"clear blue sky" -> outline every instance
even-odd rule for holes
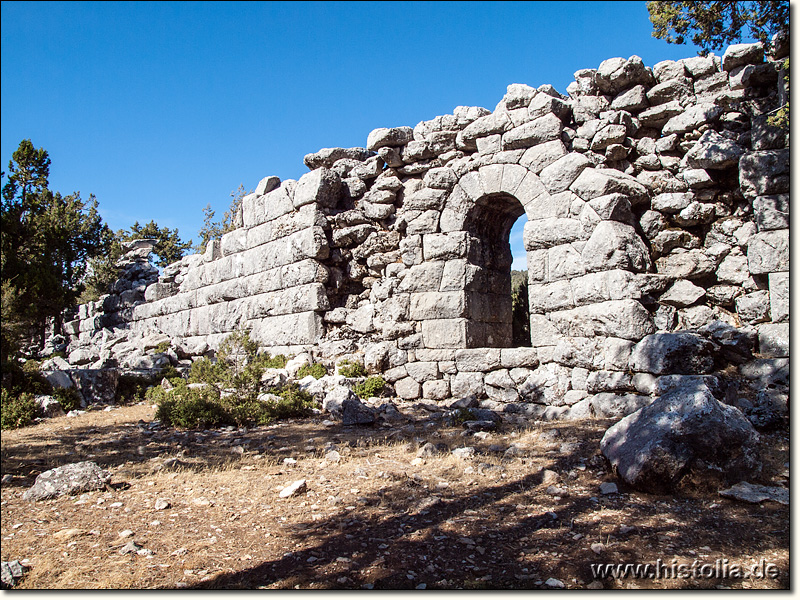
[[[372,128],[410,125],[450,112],[458,105],[477,105],[493,109],[510,83],[552,84],[563,94],[577,69],[598,67],[605,58],[639,55],[647,65],[695,55],[695,47],[669,45],[652,37],[645,2],[243,2],[129,2],[2,2],[1,103],[2,134],[0,157],[3,171],[22,138],[48,150],[52,161],[50,187],[63,193],[96,194],[104,220],[115,230],[154,219],[160,226],[177,227],[183,239],[195,238],[202,223],[202,209],[210,203],[220,217],[230,203],[230,194],[241,182],[249,191],[267,174],[296,179],[307,171],[302,157],[321,148],[363,146]],[[515,235],[515,255],[521,248]]]

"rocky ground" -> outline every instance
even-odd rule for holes
[[[154,407],[142,404],[55,418],[2,435],[2,561],[21,561],[26,573],[16,586],[25,589],[84,588],[516,589],[527,588],[789,588],[789,507],[769,501],[753,504],[720,497],[721,483],[706,476],[692,476],[672,495],[647,495],[625,487],[609,472],[599,450],[599,440],[613,420],[535,423],[523,428],[504,425],[497,432],[468,434],[458,427],[443,426],[420,404],[401,405],[403,420],[377,427],[346,427],[315,417],[244,430],[183,431],[164,428],[154,421]],[[38,474],[54,467],[80,461],[94,461],[113,474],[105,490],[35,502],[22,500]],[[788,486],[789,432],[783,431],[762,435],[763,485]],[[652,563],[661,560],[663,574],[695,572],[700,576],[650,579],[593,577],[592,563]],[[776,564],[777,578],[706,578],[702,566]],[[301,479],[305,482],[293,496],[280,492]]]

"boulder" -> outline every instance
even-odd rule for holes
[[[655,333],[645,337],[635,345],[631,353],[630,366],[633,371],[650,373],[658,375],[675,374],[703,374],[710,373],[714,366],[714,358],[717,348],[711,341],[697,334],[686,332],[676,332],[672,333]]]
[[[644,492],[661,493],[673,489],[688,472],[701,461],[718,472],[727,480],[734,481],[760,473],[761,465],[757,453],[758,434],[739,409],[719,402],[704,384],[680,387],[660,397],[647,406],[623,419],[608,429],[601,441],[601,451],[624,482]]]
[[[23,499],[33,501],[55,498],[65,495],[70,495],[104,488],[111,481],[111,473],[100,468],[95,462],[84,461],[82,462],[69,464],[46,471],[37,476],[34,485],[23,494]]]

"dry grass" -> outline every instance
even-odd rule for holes
[[[548,423],[515,430],[506,428],[483,439],[463,436],[461,429],[437,427],[424,410],[406,410],[409,420],[394,427],[354,428],[324,426],[320,418],[292,421],[246,430],[197,432],[150,428],[154,410],[145,404],[60,418],[2,435],[2,472],[14,476],[2,489],[2,560],[28,560],[31,567],[19,587],[28,589],[89,588],[376,588],[541,588],[549,577],[561,580],[569,588],[584,588],[592,582],[591,562],[714,562],[719,557],[748,564],[761,559],[778,564],[782,576],[776,580],[602,580],[605,588],[697,588],[716,587],[789,588],[789,508],[775,504],[747,505],[720,498],[713,482],[693,480],[672,496],[651,496],[620,487],[622,493],[602,497],[597,486],[612,479],[598,453],[598,442],[610,422]],[[112,489],[35,503],[22,501],[22,494],[44,469],[90,459],[113,472]],[[788,433],[763,436],[768,465],[763,482],[777,484],[788,460]],[[479,451],[473,459],[459,459],[447,453],[417,461],[417,447],[427,441],[453,448],[470,445]],[[278,490],[298,479],[307,479],[307,493],[293,498],[279,499]],[[132,539],[153,555],[119,554],[119,549]],[[562,493],[549,492],[544,470],[557,472]],[[522,449],[515,458],[504,458],[504,450],[512,443]],[[338,463],[324,458],[332,446],[341,454]],[[156,510],[158,499],[169,500],[169,508]],[[163,466],[167,458],[178,458],[176,466]]]

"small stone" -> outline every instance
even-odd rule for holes
[[[304,478],[296,481],[285,487],[279,492],[279,497],[286,498],[294,496],[304,492],[307,490],[307,482]]]
[[[606,495],[618,493],[618,487],[616,483],[612,482],[605,482],[601,483],[599,487],[601,494]]]
[[[134,534],[133,530],[127,529],[122,531],[118,532],[118,537],[123,538],[132,537]]]
[[[163,510],[167,509],[171,507],[171,503],[167,500],[165,499],[157,499],[153,507],[157,510]]]
[[[548,578],[544,583],[545,586],[552,588],[561,589],[565,589],[565,584],[558,579],[554,578]]]
[[[600,554],[604,551],[605,547],[603,544],[599,543],[592,543],[590,547],[592,551],[596,554]]]
[[[136,553],[143,548],[134,541],[131,541],[126,544],[119,550],[119,554],[122,555]]]

